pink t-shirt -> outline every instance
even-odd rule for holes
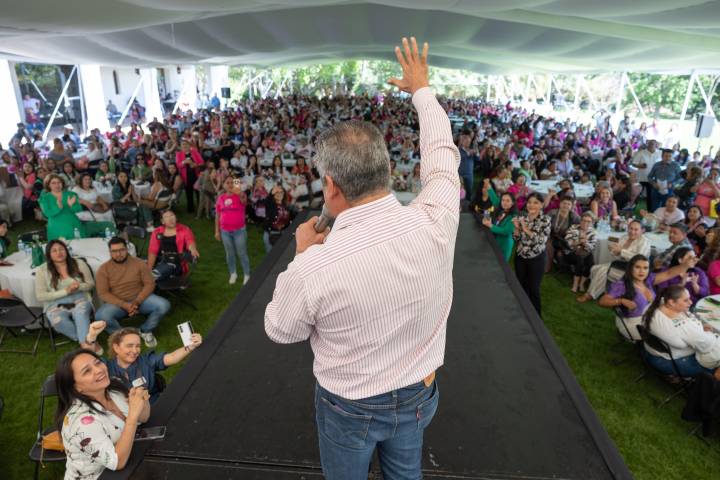
[[[223,231],[235,231],[245,227],[245,204],[241,202],[240,195],[226,193],[219,196],[216,203],[216,211],[219,219],[220,229]]]
[[[713,295],[720,294],[720,286],[717,285],[716,280],[720,275],[720,260],[715,260],[708,265],[707,274],[710,286],[710,294]]]

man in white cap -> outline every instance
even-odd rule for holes
[[[80,137],[75,133],[72,125],[68,123],[64,125],[64,134],[62,138],[64,142],[72,141],[77,147],[81,142]]]

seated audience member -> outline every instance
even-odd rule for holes
[[[265,199],[264,206],[265,217],[263,239],[265,247],[266,253],[270,251],[282,232],[291,222],[293,216],[288,204],[288,197],[286,192],[282,186],[277,185],[272,188],[271,196]]]
[[[720,259],[720,227],[713,227],[707,231],[705,236],[706,246],[701,255],[697,266],[707,272],[710,264],[715,260]],[[713,282],[711,280],[711,293],[712,291],[712,286]]]
[[[550,160],[547,164],[545,169],[541,171],[540,176],[540,180],[549,180],[556,181],[561,180],[562,176],[558,170],[557,166],[557,162],[554,160]]]
[[[609,222],[615,221],[619,218],[617,205],[613,199],[612,194],[610,189],[605,187],[598,187],[595,199],[592,200],[590,204],[590,209],[597,219],[599,220],[603,219]]]
[[[585,292],[585,285],[590,275],[590,271],[593,264],[593,253],[597,240],[595,231],[593,227],[594,223],[594,215],[588,211],[582,215],[578,224],[573,225],[567,230],[564,238],[566,247],[565,254],[565,261],[571,268],[573,275],[573,285],[571,289],[573,293]]]
[[[655,270],[668,267],[675,252],[678,248],[685,247],[692,249],[692,246],[687,238],[687,226],[683,223],[675,223],[670,226],[668,232],[668,238],[671,244],[671,246],[656,256],[653,260],[653,266]]]
[[[411,174],[407,176],[408,190],[412,193],[419,193],[422,187],[421,176],[420,177],[421,168],[420,163],[416,163],[413,167]],[[316,190],[313,186],[313,195]],[[313,183],[315,177],[313,172]]]
[[[90,350],[80,349],[65,354],[60,360],[55,371],[55,381],[58,399],[55,421],[55,425],[60,433],[67,458],[65,474],[65,479],[97,480],[104,470],[123,470],[131,452],[138,424],[147,421],[150,415],[149,393],[143,388],[128,389],[117,379],[111,378],[108,369],[99,356]]]
[[[23,190],[23,197],[21,202],[22,214],[23,219],[35,218],[37,220],[42,220],[42,216],[39,209],[38,198],[38,194],[35,188],[35,183],[38,177],[35,171],[35,165],[29,162],[23,163],[22,170],[16,176],[19,183]]]
[[[493,188],[498,195],[501,195],[507,191],[512,185],[512,181],[510,177],[510,173],[508,169],[502,167],[498,167],[496,177],[492,181]]]
[[[717,367],[720,363],[720,338],[709,326],[704,324],[689,311],[692,302],[688,291],[682,285],[673,285],[661,292],[650,306],[643,317],[643,325],[654,335],[663,341],[669,346],[672,356],[655,350],[646,343],[644,345],[645,358],[653,367],[667,375],[674,375],[673,359],[682,377],[694,377],[704,372],[713,373],[716,380],[720,380],[720,372]]]
[[[649,258],[651,246],[647,238],[643,234],[643,229],[642,225],[639,221],[635,220],[628,223],[628,232],[617,242],[608,241],[608,248],[612,254],[613,260],[627,262],[633,257],[639,254]],[[590,273],[590,285],[586,293],[576,299],[582,303],[590,300],[599,298],[605,290],[606,281],[616,281],[621,277],[622,273],[617,269],[610,269],[611,263],[605,263],[603,264],[597,264],[592,267]]]
[[[130,176],[132,180],[137,181],[135,182],[145,183],[150,181],[152,177],[152,169],[145,163],[143,155],[136,155],[136,164],[132,167]]]
[[[678,197],[679,203],[679,207],[685,210],[694,203],[696,197],[696,193],[702,180],[703,172],[702,168],[696,166],[692,166],[687,169],[686,179],[682,185],[674,191],[674,195]]]
[[[66,186],[66,188],[71,189],[75,187],[78,182],[78,174],[72,161],[65,161],[62,165],[61,171],[58,175],[62,178]]]
[[[697,255],[699,255],[704,252],[707,246],[706,236],[707,236],[708,227],[702,214],[701,210],[698,206],[694,205],[688,208],[685,220],[684,222],[688,229],[687,239],[693,246]]]
[[[108,333],[112,333],[120,328],[119,320],[139,314],[148,316],[140,328],[140,334],[147,347],[155,347],[157,342],[152,332],[170,309],[170,303],[164,298],[154,294],[155,282],[150,267],[142,260],[129,255],[126,240],[114,236],[109,243],[109,248],[111,259],[101,265],[96,274],[96,287],[99,298],[103,301],[103,305],[96,311],[95,319],[106,321]]]
[[[104,185],[110,185],[114,184],[116,180],[116,176],[115,172],[110,171],[109,165],[105,160],[99,162],[97,170],[95,174],[95,181],[99,182]]]
[[[566,251],[568,250],[565,238],[567,232],[570,227],[579,223],[580,218],[573,210],[574,199],[569,195],[562,197],[558,205],[558,208],[547,212],[551,221],[551,233],[548,244],[548,257],[546,267],[546,272],[550,271],[551,267],[553,263],[562,261]]]
[[[513,218],[517,215],[517,211],[513,195],[507,192],[503,194],[498,198],[493,189],[489,185],[489,179],[483,181],[488,183],[488,192],[490,196],[492,204],[492,212],[488,213],[487,211],[482,221],[483,225],[490,229],[493,234],[498,245],[501,250],[506,261],[509,261],[512,255],[515,241],[513,235],[514,229]]]
[[[0,265],[4,264],[4,260],[8,255],[11,242],[10,238],[8,236],[9,230],[9,226],[8,221],[4,219],[0,219]]]
[[[45,251],[46,262],[38,267],[35,277],[35,291],[37,299],[43,303],[43,312],[51,327],[59,333],[79,343],[81,348],[92,348],[86,341],[93,311],[92,298],[92,291],[95,284],[91,271],[85,261],[74,259],[69,253],[66,244],[59,240],[50,240],[46,246]],[[95,348],[96,352],[103,353]]]
[[[690,294],[693,305],[699,300],[709,295],[710,290],[707,274],[700,268],[694,266],[697,262],[697,258],[692,248],[685,247],[681,247],[676,249],[668,268],[661,271],[667,271],[679,265],[684,265],[694,261],[694,265],[681,275],[673,277],[659,284],[656,290],[661,291],[671,285],[675,285],[679,284],[687,289]]]
[[[629,261],[622,279],[612,283],[607,292],[598,302],[600,306],[611,308],[619,308],[622,318],[616,315],[615,324],[620,334],[630,341],[637,341],[642,340],[636,326],[641,324],[643,315],[656,296],[656,291],[662,291],[661,284],[685,275],[689,269],[693,269],[696,261],[693,257],[687,256],[678,264],[662,272],[654,273],[650,272],[648,258],[643,255],[636,255]]]
[[[179,198],[181,192],[183,188],[183,181],[181,176],[175,163],[169,163],[167,167],[168,173],[167,178],[167,182],[171,189],[174,194]]]
[[[660,207],[653,212],[652,216],[656,224],[659,231],[667,231],[670,225],[683,222],[685,219],[685,215],[683,211],[678,208],[678,198],[675,196],[670,196],[667,199],[664,207]],[[650,215],[647,211],[641,209],[640,214],[644,219]]]
[[[189,268],[183,254],[189,251],[194,259],[198,259],[199,255],[194,236],[191,229],[185,225],[178,223],[175,213],[171,210],[167,210],[162,213],[161,220],[162,225],[154,230],[151,235],[148,250],[147,264],[152,269],[152,273],[156,280],[160,281],[170,277],[182,275]]]
[[[632,183],[629,177],[625,176],[621,176],[617,182],[613,194],[613,199],[618,210],[622,210],[632,205]]]
[[[507,191],[514,196],[517,207],[518,210],[522,211],[524,207],[527,198],[531,191],[526,184],[527,180],[526,176],[521,174],[517,176],[515,183],[509,187]]]
[[[82,221],[88,222],[92,221],[97,222],[107,222],[113,231],[114,229],[114,221],[112,212],[109,205],[102,196],[100,196],[93,185],[92,176],[86,173],[80,177],[79,184],[72,189],[78,196],[80,204],[86,209],[77,213],[77,215]]]
[[[192,344],[187,347],[181,347],[170,353],[150,351],[141,353],[141,340],[140,333],[136,328],[126,327],[115,331],[108,337],[108,358],[105,362],[107,366],[109,375],[120,380],[126,388],[130,389],[136,379],[144,378],[145,387],[150,395],[150,403],[154,405],[160,394],[158,382],[156,382],[156,373],[181,362],[202,343],[202,337],[198,332],[191,335]],[[103,322],[94,322],[98,325],[88,333],[88,340],[95,341],[105,326]]]
[[[710,216],[711,212],[711,205],[712,201],[720,197],[720,188],[718,185],[718,181],[720,178],[720,170],[717,168],[711,168],[708,174],[699,184],[696,191],[695,205],[699,206],[702,211],[704,216]]]
[[[39,203],[43,214],[48,219],[47,228],[47,236],[48,240],[60,238],[73,239],[76,231],[81,236],[85,236],[85,227],[75,213],[82,211],[82,206],[79,201],[77,193],[65,190],[64,180],[54,174],[46,176],[45,185],[45,190],[40,197]]]

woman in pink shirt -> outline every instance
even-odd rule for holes
[[[245,209],[247,202],[247,197],[241,188],[241,180],[227,177],[223,184],[223,193],[219,195],[216,202],[215,235],[216,240],[222,240],[226,255],[226,261],[230,275],[229,283],[233,284],[237,281],[236,264],[236,252],[240,259],[240,263],[244,274],[243,285],[247,283],[250,277],[250,263],[247,251],[247,234],[245,222]]]

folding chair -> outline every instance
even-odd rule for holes
[[[695,379],[683,377],[680,372],[669,346],[659,338],[648,331],[644,325],[638,325],[637,328],[644,343],[656,351],[667,355],[670,357],[673,373],[669,376],[664,372],[660,371],[648,362],[646,356],[648,354],[644,349],[641,353],[641,359],[648,370],[653,372],[665,382],[670,385],[678,385],[680,387],[659,403],[658,408],[662,407],[674,398],[688,390],[688,389]]]
[[[24,331],[29,331],[28,327],[35,323],[39,322],[40,327],[37,331],[35,341],[31,350],[0,349],[0,353],[18,353],[29,354],[35,356],[43,329],[47,328],[44,319],[43,309],[39,307],[29,307],[19,298],[12,296],[13,297],[0,298],[0,328],[2,328],[2,333],[0,333],[0,346],[3,343],[6,333],[10,333],[13,337],[17,337]],[[52,339],[52,330],[49,329],[50,334]],[[17,329],[21,329],[20,333],[16,332]]]
[[[122,229],[124,226],[131,225],[137,225],[138,221],[138,206],[134,203],[112,202],[111,207],[118,229]]]
[[[18,242],[21,241],[26,244],[34,241],[34,237],[37,236],[40,242],[47,242],[47,234],[45,229],[41,229],[43,230],[38,230],[26,232],[18,236]]]
[[[133,242],[136,246],[137,251],[136,252],[138,258],[142,258],[143,254],[147,245],[147,241],[148,233],[145,228],[138,226],[126,225],[124,231],[127,236],[128,240]],[[140,240],[142,242],[134,241],[136,240]]]
[[[156,288],[159,292],[166,293],[185,303],[195,310],[197,310],[197,308],[186,293],[185,291],[191,286],[190,279],[191,275],[196,263],[196,261],[189,252],[185,251],[183,255],[183,261],[188,263],[188,270],[179,276],[174,276],[164,280],[156,281]]]
[[[40,404],[38,418],[38,427],[36,439],[29,453],[29,458],[35,462],[34,479],[38,479],[39,469],[40,465],[45,462],[58,462],[65,461],[66,457],[64,452],[52,450],[47,450],[42,448],[42,437],[57,430],[54,425],[44,426],[44,420],[45,400],[49,397],[57,396],[54,374],[50,374],[44,381],[40,392]]]

